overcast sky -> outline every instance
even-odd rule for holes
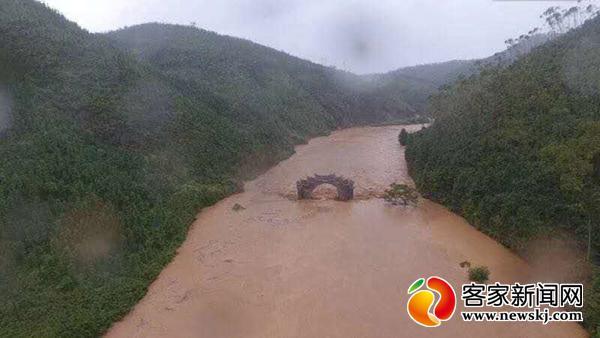
[[[450,60],[485,57],[503,49],[505,39],[520,35],[541,24],[540,13],[549,6],[556,5],[569,6],[569,2],[546,1],[440,0],[44,0],[47,4],[90,31],[101,32],[146,22],[161,22],[185,24],[196,23],[198,27],[229,35],[245,38],[320,63],[360,73],[388,71],[405,66]]]

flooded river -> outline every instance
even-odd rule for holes
[[[413,183],[407,173],[403,147],[398,144],[397,137],[402,126],[351,128],[311,140],[309,144],[297,147],[297,153],[247,185],[245,192],[228,198],[201,212],[174,260],[162,272],[143,299],[122,322],[116,323],[108,333],[107,337],[257,337],[487,337],[586,337],[585,331],[575,324],[464,323],[458,315],[438,328],[426,329],[412,322],[406,313],[407,289],[417,278],[438,275],[448,280],[460,295],[460,284],[467,282],[467,272],[458,265],[464,261],[490,267],[492,281],[508,282],[527,281],[532,278],[530,267],[513,253],[471,227],[465,220],[434,203],[423,199],[417,207],[392,207],[377,197],[393,182]],[[315,192],[318,200],[294,201],[296,180],[315,173],[343,175],[355,181],[357,199],[351,202],[339,202],[329,199],[335,192],[332,187],[324,186]],[[236,203],[246,209],[233,210]],[[410,126],[414,131],[421,126]]]

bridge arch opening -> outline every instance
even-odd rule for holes
[[[327,200],[336,199],[339,194],[338,188],[328,183],[325,183],[318,186],[313,190],[311,194],[313,199],[322,200]]]
[[[316,174],[313,176],[297,181],[297,185],[298,199],[312,199],[312,195],[316,188],[322,185],[326,184],[334,186],[337,190],[337,200],[344,201],[348,201],[354,199],[354,182],[351,180],[334,174],[328,175],[320,175]]]

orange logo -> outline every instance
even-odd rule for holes
[[[440,326],[443,321],[447,321],[453,316],[456,306],[456,295],[453,288],[447,281],[442,278],[434,276],[427,279],[426,284],[424,277],[415,281],[408,290],[408,294],[411,296],[407,304],[407,311],[412,320],[425,327],[435,327]],[[420,290],[425,283],[428,289]],[[436,294],[439,295],[436,300]]]

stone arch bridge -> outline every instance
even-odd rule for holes
[[[336,200],[347,201],[354,199],[354,182],[351,180],[334,174],[328,175],[316,175],[297,181],[298,199],[308,199],[312,198],[312,192],[319,186],[323,184],[329,184],[336,187],[338,195]]]

